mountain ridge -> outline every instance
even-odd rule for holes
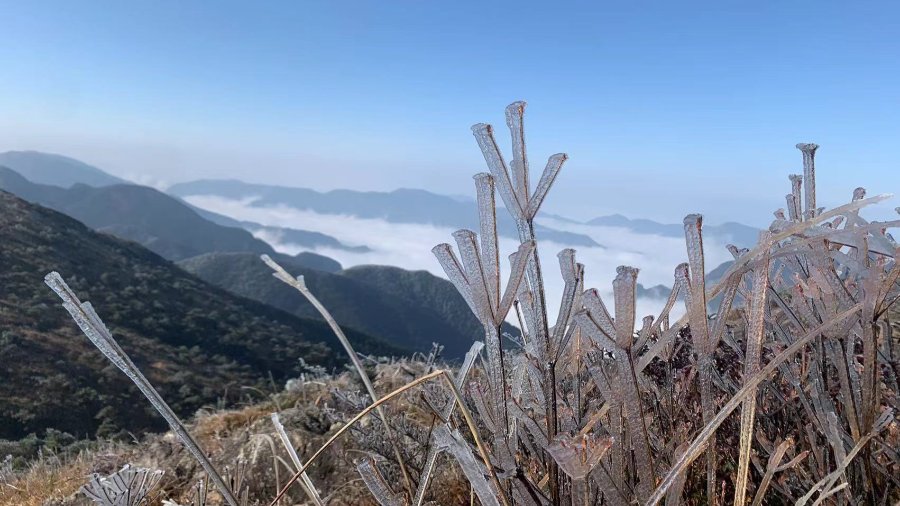
[[[293,275],[302,275],[311,292],[325,305],[342,327],[350,327],[413,351],[428,352],[433,342],[443,345],[448,358],[459,359],[466,353],[474,340],[481,338],[482,328],[462,298],[450,282],[424,271],[409,271],[393,266],[358,266],[335,273],[327,273],[308,268],[289,259],[278,262]],[[246,253],[209,253],[177,262],[180,267],[215,285],[239,295],[253,299],[303,317],[322,318],[300,293],[275,279],[255,254]],[[518,330],[508,324],[504,330],[517,335]]]
[[[0,369],[0,438],[15,438],[52,427],[72,434],[109,436],[124,431],[156,430],[165,426],[151,408],[145,409],[139,393],[116,368],[106,362],[69,317],[54,294],[42,282],[43,274],[58,270],[83,300],[90,301],[123,347],[178,413],[187,414],[222,397],[233,403],[240,394],[239,386],[263,386],[269,372],[277,382],[296,375],[300,357],[309,363],[335,367],[343,363],[343,349],[325,322],[299,317],[208,284],[138,244],[93,231],[83,223],[61,213],[29,202],[0,190],[0,300],[0,353],[6,365]],[[348,337],[360,353],[405,354],[406,350],[349,328]],[[33,385],[40,385],[41,396],[31,395]]]
[[[129,182],[112,175],[94,166],[73,158],[63,155],[30,150],[10,151],[0,153],[0,165],[8,167],[22,175],[29,180],[36,183],[53,185],[68,188],[79,183],[94,186],[105,186],[115,184],[125,184]]]
[[[27,200],[56,210],[73,217],[95,229],[137,242],[172,260],[191,257],[205,252],[221,250],[250,251],[271,254],[275,251],[265,242],[255,238],[246,230],[221,226],[204,219],[179,200],[152,188],[138,185],[121,184],[99,187],[77,184],[69,188],[33,183],[17,172],[6,167],[0,167],[0,188],[11,192]]]
[[[676,224],[666,224],[643,218],[629,218],[621,214],[613,214],[594,218],[583,223],[595,226],[605,226],[623,228],[639,233],[661,235],[669,237],[684,237],[684,225]],[[739,247],[751,247],[756,244],[761,230],[753,227],[736,222],[730,221],[715,225],[704,224],[703,228],[704,234],[727,240]]]
[[[213,196],[230,199],[254,199],[249,205],[256,207],[286,206],[299,210],[306,210],[324,214],[352,215],[360,218],[383,219],[393,223],[425,224],[455,228],[466,228],[477,229],[477,210],[474,203],[420,189],[401,188],[387,192],[338,189],[322,192],[307,188],[257,184],[231,179],[225,180],[206,179],[175,184],[169,187],[168,192],[181,198],[188,199],[193,196]],[[582,234],[557,230],[538,224],[535,231],[542,240],[582,247],[604,247],[591,238]],[[497,218],[498,232],[505,237],[519,238],[514,221],[504,212],[499,212]]]

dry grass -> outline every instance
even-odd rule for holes
[[[267,503],[292,474],[277,458],[287,461],[289,457],[277,442],[269,416],[281,404],[281,418],[301,458],[307,459],[356,412],[360,386],[348,372],[307,382],[292,390],[281,392],[271,399],[239,409],[200,413],[188,426],[197,441],[221,470],[244,461],[250,487],[250,498],[257,503]],[[91,473],[109,474],[126,463],[164,470],[165,474],[151,504],[161,504],[165,498],[185,505],[193,494],[193,487],[205,474],[171,433],[151,435],[136,444],[108,443],[94,450],[85,450],[69,458],[41,458],[0,484],[0,506],[81,506],[89,503],[77,493]],[[369,419],[330,449],[312,467],[310,474],[330,506],[376,505],[356,471],[355,461],[365,454],[380,451],[380,440],[369,435],[380,431],[380,421]],[[438,476],[435,484],[441,504],[461,504],[469,501],[469,489],[457,468],[447,466]],[[386,392],[408,381],[411,373],[421,373],[428,365],[410,363],[378,364],[374,385],[379,392]],[[422,422],[420,430],[427,431],[430,420],[413,395],[399,397],[396,403],[387,405],[388,416],[397,417],[403,412]],[[297,487],[282,504],[302,504],[305,498]],[[220,497],[211,491],[209,505],[223,504]],[[278,465],[280,482],[276,482],[274,469]],[[276,443],[270,446],[267,437]]]

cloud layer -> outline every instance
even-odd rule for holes
[[[259,207],[251,205],[253,198],[238,200],[207,196],[192,196],[185,200],[196,206],[239,219],[271,226],[287,227],[325,233],[350,246],[368,246],[372,251],[358,252],[329,248],[317,248],[312,251],[334,258],[346,267],[365,264],[393,265],[411,270],[425,270],[445,278],[441,267],[431,253],[431,247],[443,242],[453,243],[451,228],[427,225],[391,223],[380,219],[363,219],[352,216],[319,214],[287,207]],[[619,265],[628,265],[641,269],[637,280],[646,287],[662,284],[671,287],[675,266],[687,260],[683,239],[656,235],[634,233],[626,229],[577,224],[558,219],[544,218],[541,222],[556,229],[589,235],[607,248],[587,247],[576,248],[576,259],[586,266],[586,287],[598,289],[611,308],[612,304],[612,281]],[[544,241],[539,238],[539,251],[547,288],[549,309],[554,315],[562,293],[563,283],[560,277],[556,253],[570,245]],[[707,271],[731,258],[722,244],[706,241]],[[278,251],[289,254],[310,250],[294,244],[279,242],[278,237],[260,233],[259,238],[268,242]],[[638,303],[638,318],[648,314],[657,314],[664,300],[640,299]],[[501,254],[505,256],[515,251],[517,244],[513,239],[500,238]]]

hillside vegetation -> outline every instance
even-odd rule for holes
[[[335,274],[311,269],[289,258],[281,257],[278,261],[294,275],[302,275],[310,289],[326,306],[341,325],[356,329],[414,351],[427,352],[435,342],[443,346],[445,357],[460,358],[483,332],[463,299],[448,281],[436,277],[425,271],[409,271],[389,266],[358,266]],[[183,260],[178,265],[208,282],[242,296],[256,300],[303,317],[321,318],[319,313],[293,290],[272,277],[257,255],[245,253],[216,253]],[[518,334],[518,330],[507,324],[506,332]]]
[[[63,214],[28,203],[6,192],[0,192],[0,354],[4,365],[0,371],[0,438],[16,438],[53,428],[81,437],[162,428],[161,422],[140,399],[134,387],[122,384],[119,371],[104,365],[102,356],[87,342],[41,282],[44,273],[58,269],[85,300],[90,300],[134,359],[179,413],[189,414],[204,405],[224,398],[232,402],[247,393],[241,387],[267,385],[269,372],[279,382],[298,373],[299,359],[333,368],[342,362],[333,351],[341,348],[327,326],[320,321],[300,318],[263,304],[228,293],[193,276],[141,246],[98,233]],[[362,352],[391,355],[404,351],[370,336],[350,330],[349,336]]]

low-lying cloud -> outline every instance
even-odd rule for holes
[[[454,243],[451,228],[428,225],[393,223],[380,219],[364,219],[353,216],[319,214],[286,206],[272,207],[252,206],[253,198],[237,200],[211,196],[192,196],[185,199],[195,206],[235,218],[269,226],[286,227],[323,233],[332,236],[348,246],[368,246],[371,251],[359,252],[323,247],[311,249],[279,241],[279,237],[268,234],[257,235],[280,252],[293,255],[302,251],[310,251],[331,257],[346,267],[368,264],[392,265],[411,270],[425,270],[442,277],[446,277],[431,251],[432,247],[443,242]],[[637,280],[647,288],[659,284],[672,286],[675,266],[687,260],[683,238],[635,233],[625,228],[584,225],[557,219],[543,218],[542,223],[556,229],[588,235],[606,248],[576,247],[576,260],[585,265],[585,287],[598,289],[611,308],[612,304],[612,281],[619,265],[628,265],[641,269]],[[555,315],[563,289],[556,253],[570,245],[542,241],[538,236],[540,257],[543,269],[551,315]],[[705,241],[706,267],[709,271],[731,257],[723,245],[713,241]],[[650,314],[657,314],[665,301],[643,298],[638,301],[638,318]],[[508,272],[507,255],[515,251],[517,244],[513,239],[500,238],[503,272]],[[680,315],[683,309],[676,307],[675,314]]]

